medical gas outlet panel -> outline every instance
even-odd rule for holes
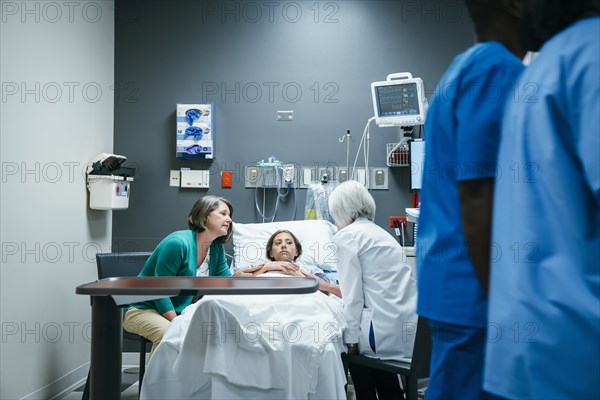
[[[307,189],[311,184],[320,183],[336,182],[340,183],[349,180],[356,180],[371,189],[376,190],[388,190],[389,169],[386,167],[371,167],[367,170],[363,167],[358,167],[354,169],[353,173],[344,167],[330,166],[298,166],[294,164],[284,164],[280,166],[268,165],[261,165],[257,163],[256,165],[247,165],[244,172],[245,184],[245,188],[277,188],[284,189],[289,187],[301,189]]]
[[[245,168],[245,188],[252,188],[258,187],[263,188],[278,188],[297,187],[298,177],[298,168],[292,164],[285,164],[278,162],[268,161],[266,162],[262,161],[254,165],[247,165]]]

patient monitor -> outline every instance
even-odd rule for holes
[[[395,126],[400,127],[422,125],[425,123],[425,119],[428,106],[427,100],[424,94],[423,81],[419,78],[413,78],[411,73],[395,73],[387,76],[386,81],[376,82],[371,83],[371,90],[376,124],[381,127],[391,127]]]

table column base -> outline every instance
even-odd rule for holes
[[[122,310],[117,306],[111,296],[92,296],[92,343],[90,383],[90,400],[113,400],[120,399],[121,391],[122,341]]]

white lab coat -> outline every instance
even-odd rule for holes
[[[333,238],[339,249],[336,254],[338,261],[338,275],[343,297],[343,312],[347,326],[344,335],[344,343],[359,343],[360,354],[377,358],[410,361],[412,354],[417,323],[416,306],[417,297],[416,282],[411,276],[410,266],[406,262],[403,250],[390,234],[369,220],[360,219],[339,231]],[[376,349],[376,353],[371,349],[369,337],[372,322]]]

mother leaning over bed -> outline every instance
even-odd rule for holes
[[[189,229],[173,232],[161,241],[147,261],[139,275],[147,277],[170,276],[196,276],[197,269],[208,256],[208,276],[231,276],[231,272],[227,264],[223,244],[228,242],[232,235],[232,220],[233,208],[229,201],[223,198],[214,196],[204,196],[195,202],[188,216],[188,225]],[[153,342],[152,353],[160,342],[171,321],[187,307],[191,304],[193,296],[180,295],[132,304],[125,314],[123,326],[125,330],[142,336]],[[244,271],[236,272],[236,276],[250,276],[254,268]]]
[[[409,265],[404,262],[403,250],[392,236],[373,222],[375,214],[375,201],[364,186],[355,181],[348,181],[339,185],[331,194],[329,200],[329,210],[339,230],[333,238],[337,246],[338,275],[343,296],[343,312],[347,325],[344,334],[344,341],[347,345],[349,355],[358,353],[371,357],[404,361],[410,360],[415,336],[411,334],[416,326],[416,283],[411,276]],[[358,400],[375,398],[376,390],[379,399],[403,398],[396,374],[370,369],[350,364],[350,371]]]

